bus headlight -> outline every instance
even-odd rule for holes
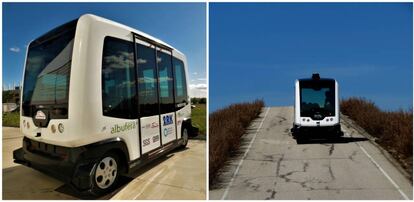
[[[330,121],[333,121],[333,118],[330,118]]]
[[[30,125],[28,121],[27,124],[27,129],[30,129]]]
[[[58,129],[60,133],[63,133],[64,131],[64,127],[62,123],[61,122],[58,126]]]
[[[56,131],[56,126],[53,124],[52,123],[51,129],[52,133],[55,133]]]

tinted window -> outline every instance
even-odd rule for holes
[[[158,107],[157,78],[157,74],[155,60],[155,49],[139,44],[137,44],[137,54],[138,76],[138,84],[139,100],[140,117],[143,117],[157,115],[159,110]]]
[[[50,118],[67,118],[70,73],[72,57],[73,43],[75,35],[75,30],[77,21],[75,20],[61,26],[38,38],[29,45],[26,64],[24,79],[22,107],[24,116],[33,116],[36,110],[36,106],[41,105],[45,108],[50,109]]]
[[[179,104],[183,103],[187,101],[187,88],[185,72],[184,65],[183,61],[180,60],[174,57],[173,60],[174,67],[175,73],[175,83],[176,103]]]
[[[137,118],[136,99],[136,89],[134,63],[133,43],[126,41],[109,37],[105,37],[102,66],[102,87],[103,115],[120,118]]]
[[[316,114],[320,114],[324,116],[335,116],[335,93],[334,82],[315,82],[309,81],[307,82],[302,82],[300,87],[301,105],[301,116],[310,117]]]
[[[173,79],[172,60],[171,55],[165,53],[160,51],[157,51],[157,59],[159,72],[160,94],[160,108],[161,112],[160,113],[162,114],[175,111],[174,102]]]

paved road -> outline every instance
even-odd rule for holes
[[[251,127],[251,132],[244,136],[243,145],[239,156],[231,160],[224,170],[220,177],[220,183],[210,190],[210,199],[352,199],[412,199],[412,185],[394,164],[374,145],[358,132],[350,122],[342,123],[342,128],[345,134],[343,138],[334,141],[320,140],[313,141],[307,144],[297,144],[290,134],[290,130],[293,120],[293,107],[271,107],[264,110],[259,119],[255,120]]]
[[[206,180],[205,141],[195,140],[189,140],[188,149],[175,151],[146,166],[133,176],[122,178],[122,186],[112,193],[111,193],[99,199],[128,199],[132,200],[137,199],[206,199]],[[22,137],[17,130],[19,129],[3,127],[3,199],[77,199],[80,197],[62,182],[48,176],[33,169],[13,163],[12,158],[12,151],[22,145]]]

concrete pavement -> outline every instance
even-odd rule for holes
[[[169,154],[145,166],[132,176],[122,178],[121,186],[113,192],[98,199],[178,199],[206,199],[206,178],[205,141],[195,140],[190,140],[186,150],[176,150]],[[17,128],[13,128],[3,127],[3,199],[77,199],[81,198],[62,182],[35,170],[18,164],[13,163],[12,154],[13,150],[21,147],[23,137]]]
[[[330,141],[326,140],[318,140],[303,144],[297,144],[290,134],[293,120],[293,107],[273,107],[265,109],[259,118],[253,122],[248,134],[243,137],[243,144],[239,155],[231,160],[222,172],[219,178],[220,183],[214,187],[210,187],[209,195],[211,199],[347,199],[412,199],[412,184],[390,160],[384,155],[383,151],[369,141],[351,124],[343,121],[342,126],[345,136],[337,140]]]

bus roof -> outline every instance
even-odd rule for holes
[[[149,39],[175,50],[176,51],[183,55],[185,55],[184,54],[172,46],[165,42],[161,40],[143,32],[139,30],[133,28],[111,20],[101,17],[91,14],[85,14],[81,16],[80,15],[79,20],[81,20],[86,18],[90,18],[97,22],[103,22],[111,24],[121,29],[127,30],[134,33],[138,34],[144,37]]]
[[[55,32],[57,32],[63,27],[67,25],[73,24],[77,24],[78,21],[84,19],[89,18],[99,23],[99,22],[103,22],[108,23],[121,29],[127,30],[128,31],[132,33],[135,33],[167,47],[172,49],[179,54],[185,56],[183,53],[169,44],[157,38],[138,30],[122,24],[102,17],[91,14],[84,14],[78,18],[67,22],[56,27],[52,29],[31,41],[29,43],[31,46],[32,42],[39,43],[40,43]]]

